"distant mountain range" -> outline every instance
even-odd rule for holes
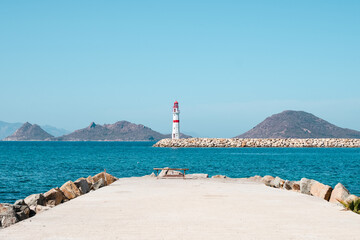
[[[8,134],[3,140],[8,141],[157,141],[164,138],[171,138],[171,134],[162,134],[147,127],[141,124],[136,124],[126,121],[119,121],[113,124],[108,124],[100,125],[93,122],[86,128],[80,129],[68,134],[68,131],[49,126],[40,127],[39,125],[27,123],[21,125],[21,123],[15,123],[11,124],[0,121],[0,130],[1,136]],[[324,120],[304,111],[287,111],[273,115],[269,117],[249,131],[243,134],[236,136],[236,138],[360,138],[360,132],[354,130],[338,127]],[[180,134],[180,138],[188,138],[191,136]],[[66,134],[58,135],[65,132]]]
[[[151,129],[143,125],[131,123],[127,121],[118,121],[117,123],[111,124],[98,125],[93,122],[87,127],[59,137],[54,137],[48,133],[39,126],[35,124],[25,123],[9,137],[4,138],[4,141],[75,141],[157,141],[164,138],[170,138],[172,134],[162,134]],[[181,134],[181,138],[188,138],[191,136]]]
[[[11,123],[0,121],[0,140],[11,135],[24,124],[22,123]],[[40,127],[50,134],[56,137],[64,135],[70,133],[70,131],[64,129],[58,128],[49,125],[45,125]]]
[[[360,132],[354,130],[338,127],[324,120],[304,111],[292,111],[288,110],[271,116],[267,118],[262,122],[254,127],[254,128],[243,134],[236,136],[236,138],[360,138]]]

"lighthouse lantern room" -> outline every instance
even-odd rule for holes
[[[178,139],[180,138],[179,121],[179,115],[180,111],[179,110],[179,106],[177,101],[174,102],[173,111],[173,122],[172,135],[172,139]]]

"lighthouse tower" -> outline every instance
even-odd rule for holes
[[[178,103],[177,101],[174,102],[173,111],[173,122],[172,135],[172,139],[178,139],[180,138],[179,123],[179,112],[180,114]]]

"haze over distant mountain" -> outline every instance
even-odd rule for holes
[[[59,128],[54,127],[49,125],[43,125],[40,127],[50,134],[56,137],[63,136],[63,135],[71,133],[71,132],[65,129]]]
[[[86,128],[74,131],[74,132],[60,137],[54,138],[51,140],[66,141],[156,141],[165,138],[170,137],[170,135],[165,135],[155,131],[145,126],[140,124],[136,124],[126,121],[118,121],[117,123],[111,124],[98,125],[93,122]]]
[[[53,136],[49,134],[40,127],[39,125],[33,124],[26,122],[10,136],[5,138],[4,141],[41,141],[49,139],[53,137]]]
[[[17,129],[21,127],[23,123],[11,123],[0,121],[0,140],[8,136],[9,136],[14,133]]]
[[[338,127],[324,120],[304,111],[292,111],[288,110],[278,114],[273,115],[269,117],[249,131],[243,134],[236,136],[236,138],[360,138],[360,132],[354,130]]]
[[[24,124],[22,123],[11,123],[0,121],[0,140],[11,135],[19,128]],[[64,135],[70,133],[70,131],[61,128],[57,128],[53,126],[47,125],[40,126],[40,127],[50,134],[56,137]]]

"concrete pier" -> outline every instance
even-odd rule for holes
[[[303,239],[357,239],[360,235],[360,215],[347,211],[343,211],[342,207],[318,198],[286,190],[271,188],[259,183],[238,179],[160,179],[149,177],[140,178],[123,178],[108,186],[79,197],[7,228],[0,230],[0,240],[21,240],[30,239],[44,240],[127,239]]]

